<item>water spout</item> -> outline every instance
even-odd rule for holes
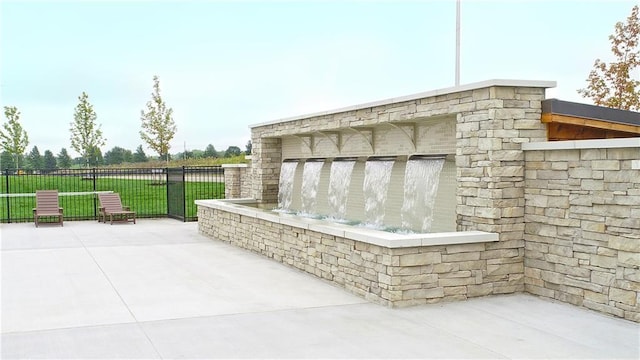
[[[376,227],[382,227],[385,214],[385,205],[387,196],[387,192],[391,176],[391,171],[394,164],[394,160],[378,159],[374,161],[367,161],[365,165],[365,174],[363,186],[363,193],[365,201],[365,222]]]
[[[328,197],[329,206],[331,211],[330,216],[336,219],[341,220],[346,219],[347,205],[349,186],[351,181],[351,177],[355,163],[355,160],[343,161],[334,160],[332,163],[329,182]]]
[[[278,209],[285,210],[290,210],[291,205],[293,197],[293,187],[295,172],[298,165],[298,161],[284,161],[281,166],[281,170],[279,180],[278,203]]]
[[[431,226],[433,219],[434,205],[438,187],[440,173],[443,167],[444,159],[413,158],[407,162],[405,173],[404,192],[404,199],[401,211],[402,224],[402,228],[426,232],[430,232]]]
[[[304,165],[303,171],[302,188],[301,192],[302,202],[302,212],[308,214],[315,214],[316,208],[318,187],[320,180],[320,176],[324,161],[307,161]]]

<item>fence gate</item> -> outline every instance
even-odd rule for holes
[[[185,196],[185,171],[184,166],[180,168],[167,168],[167,211],[168,217],[184,221],[186,221]]]

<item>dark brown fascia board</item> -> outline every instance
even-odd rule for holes
[[[559,100],[554,98],[548,99],[542,101],[542,114],[554,114],[591,119],[617,123],[631,125],[640,126],[640,112],[629,111],[605,107]]]

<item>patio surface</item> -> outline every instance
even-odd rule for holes
[[[369,303],[329,283],[266,258],[198,234],[196,223],[183,223],[169,219],[141,220],[136,224],[105,225],[94,222],[65,222],[65,226],[43,226],[36,229],[32,223],[0,225],[1,259],[1,354],[4,358],[407,358],[640,358],[640,326],[635,323],[526,294],[485,297],[461,302],[392,309]]]

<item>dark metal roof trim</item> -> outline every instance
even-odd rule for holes
[[[548,99],[542,101],[542,113],[545,114],[549,113],[554,114],[577,117],[631,125],[640,126],[640,112],[629,111],[585,104],[559,100],[557,99]]]

